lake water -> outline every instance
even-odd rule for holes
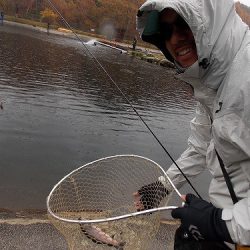
[[[80,43],[76,40],[39,31],[9,25],[5,25],[0,28],[0,101],[3,107],[0,112],[0,187],[1,203],[0,207],[15,210],[27,208],[41,209],[45,208],[45,200],[53,185],[65,175],[74,169],[91,161],[104,157],[119,154],[138,154],[149,158],[161,164],[165,170],[172,164],[170,160],[129,106],[116,88],[105,75],[101,72]],[[106,69],[124,93],[172,155],[176,159],[185,148],[189,129],[189,121],[193,117],[195,103],[193,99],[190,87],[175,79],[173,70],[145,62],[114,50],[100,46],[95,46],[90,44],[86,47],[91,51]],[[201,194],[205,193],[207,182],[205,177],[205,182],[198,179],[194,182]]]

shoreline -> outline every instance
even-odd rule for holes
[[[4,208],[0,208],[0,223],[3,223],[4,221],[27,220],[40,220],[42,221],[47,220],[48,222],[47,210],[45,209],[27,209],[13,210]]]
[[[132,57],[154,64],[172,69],[174,69],[175,65],[164,57],[160,50],[150,48],[146,48],[138,45],[134,51],[132,48],[132,44],[110,40],[103,38],[98,37],[98,35],[90,34],[83,34],[76,32],[77,36],[82,39],[86,40],[96,40],[99,46],[109,46],[120,51],[120,53],[125,53]],[[4,20],[4,22],[8,25],[23,27],[33,30],[38,31],[45,33],[61,36],[74,39],[75,35],[71,30],[59,27],[58,29],[50,29],[49,32],[46,28],[35,25],[27,24],[14,21]]]
[[[22,224],[45,223],[50,223],[50,221],[48,217],[48,213],[46,209],[21,209],[16,211],[10,210],[11,209],[0,208],[0,224],[2,223],[15,224],[19,224],[16,222],[18,222]],[[175,225],[179,224],[179,221],[165,216],[162,216],[161,221],[162,224]]]

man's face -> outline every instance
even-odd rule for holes
[[[186,68],[190,66],[195,63],[198,59],[197,51],[194,38],[191,30],[187,24],[174,10],[170,9],[165,9],[161,14],[160,18],[160,22],[161,32],[165,40],[165,44],[167,49],[175,61],[177,61],[182,67]]]

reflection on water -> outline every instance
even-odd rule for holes
[[[1,175],[0,179],[1,207],[14,209],[27,208],[45,208],[45,198],[52,187],[60,178],[73,169],[93,160],[110,155],[131,153],[146,156],[156,161],[166,168],[170,165],[170,161],[136,116],[124,99],[107,77],[96,67],[96,63],[88,56],[80,43],[75,40],[21,28],[6,25],[0,28],[0,100],[3,104],[3,110],[0,110],[0,151],[1,155],[0,162]],[[171,70],[147,63],[101,46],[86,45],[91,52],[97,57],[132,103],[175,158],[180,154],[185,147],[185,143],[188,133],[188,121],[192,118],[194,106],[189,87],[175,79]]]

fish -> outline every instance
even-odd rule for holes
[[[92,240],[94,243],[99,244],[103,244],[111,247],[115,247],[116,249],[123,250],[123,248],[126,243],[124,242],[119,242],[109,235],[103,231],[103,230],[96,226],[87,224],[79,223],[81,231],[85,234],[85,236]]]

